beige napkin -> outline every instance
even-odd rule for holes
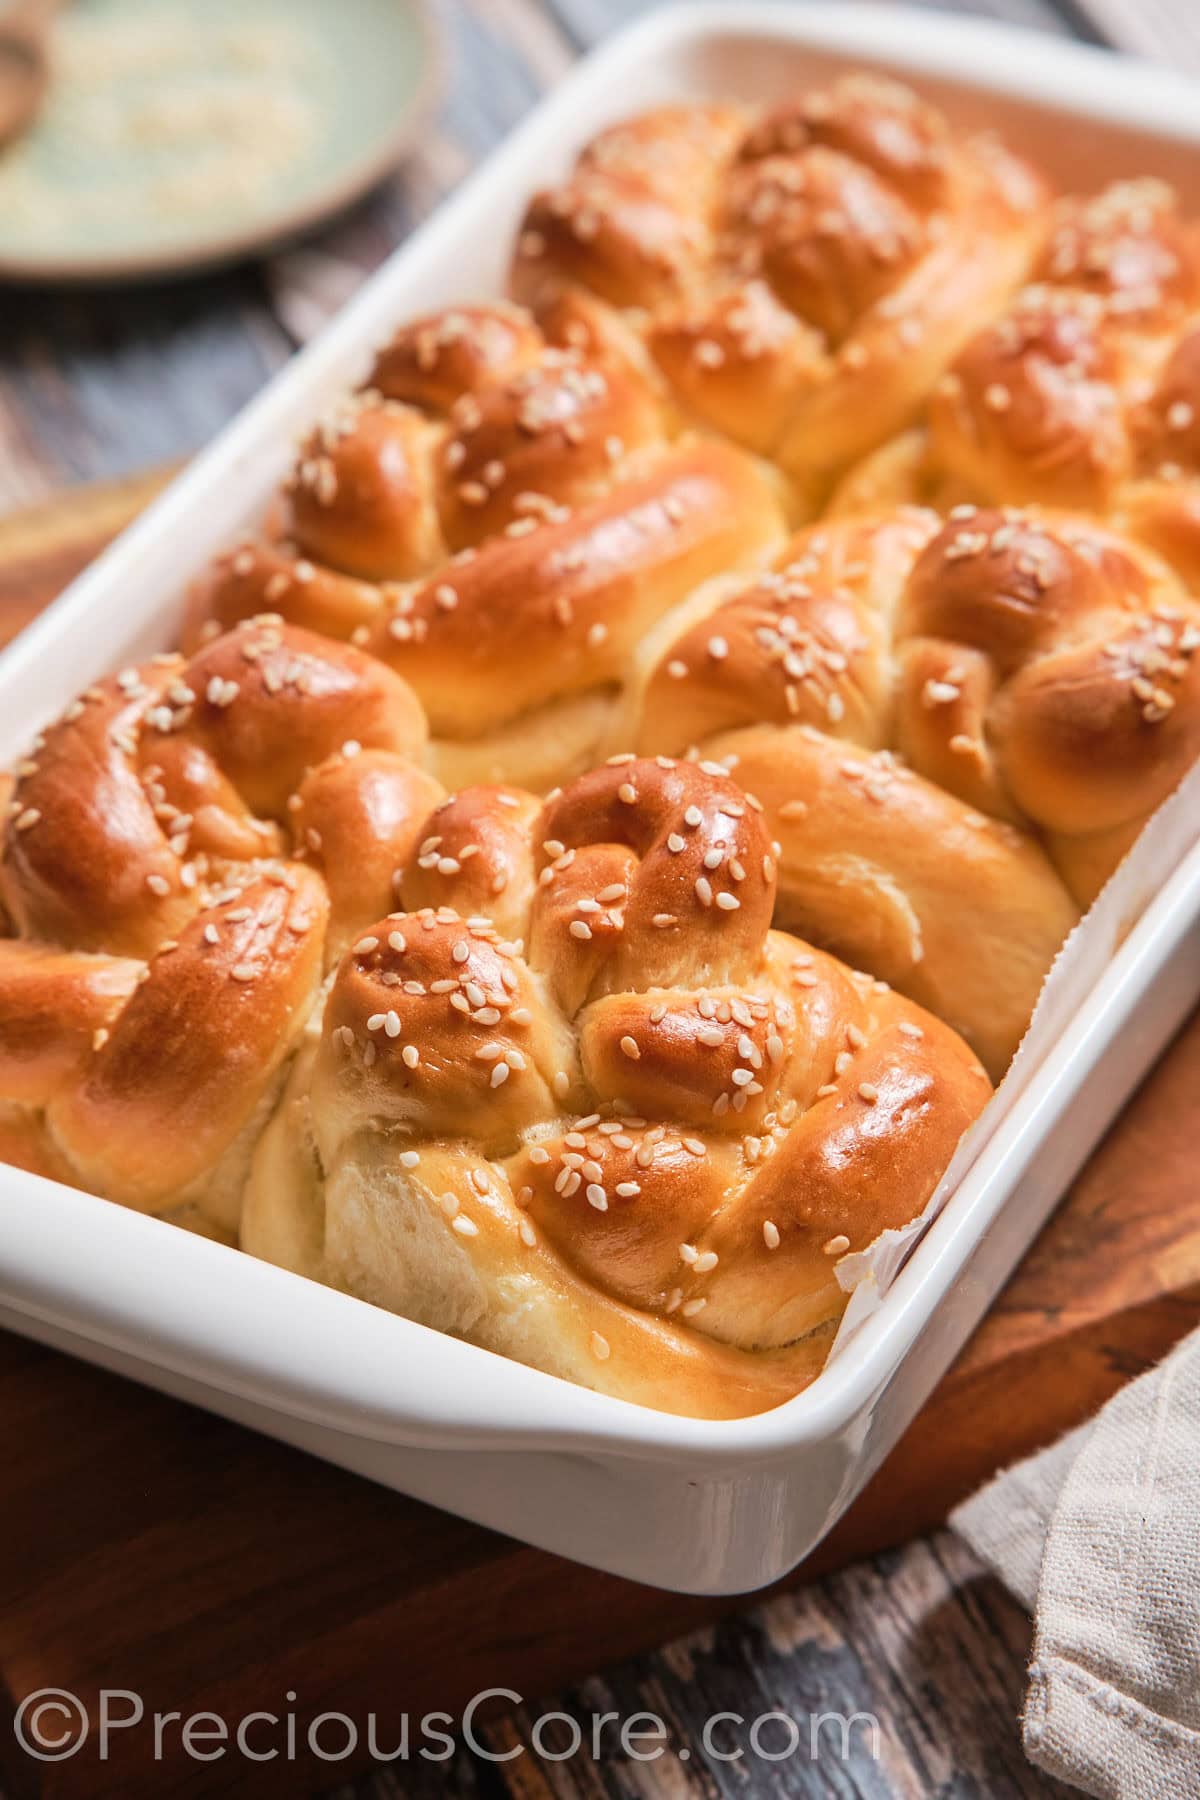
[[[1197,1331],[1160,1365],[1122,1390],[1093,1421],[1039,1455],[1003,1473],[955,1512],[950,1523],[1037,1617],[1023,1725],[1026,1754],[1044,1771],[1102,1800],[1196,1800],[1200,1793],[1200,1336]]]

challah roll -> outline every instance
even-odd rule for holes
[[[250,1154],[321,989],[324,971],[364,921],[395,902],[395,877],[441,787],[416,764],[426,733],[420,705],[399,677],[360,652],[266,617],[209,642],[191,660],[163,655],[90,688],[45,732],[18,766],[3,825],[0,889],[10,934],[0,938],[0,1143],[14,1160],[144,1211],[167,1214],[227,1237],[235,1234]]]
[[[1093,512],[1159,550],[1191,586],[1200,583],[1200,226],[1181,217],[1176,194],[1160,181],[1120,181],[1095,197],[1060,202],[1055,227],[1027,286],[967,343],[930,396],[926,423],[871,455],[846,477],[834,500],[834,511],[870,511],[890,502],[916,499],[945,509],[966,501],[992,505],[1036,503]]]
[[[350,397],[303,445],[270,536],[236,545],[192,588],[183,635],[187,647],[264,610],[367,649],[402,672],[420,696],[432,726],[431,766],[449,783],[510,779],[540,789],[596,760],[629,655],[646,629],[709,577],[758,565],[786,535],[779,482],[765,467],[728,443],[676,436],[653,385],[625,357],[553,347],[518,308],[454,308],[401,329],[380,354],[368,388]]]
[[[633,337],[683,414],[779,461],[793,480],[804,512],[816,510],[840,471],[907,423],[957,352],[1026,276],[1047,229],[1047,196],[1038,174],[993,138],[955,133],[940,112],[894,81],[857,74],[768,109],[666,107],[607,128],[586,147],[566,181],[534,197],[525,216],[513,268],[512,289],[565,341],[592,349]]]
[[[256,1151],[241,1227],[245,1249],[407,1316],[600,1391],[680,1414],[723,1418],[764,1410],[799,1390],[817,1372],[848,1297],[835,1279],[838,1258],[911,1219],[926,1203],[959,1138],[991,1093],[986,1074],[955,1033],[887,988],[772,927],[776,857],[757,805],[717,766],[621,756],[541,804],[511,789],[475,788],[436,808],[400,881],[401,908],[378,921],[344,955],[332,984],[320,1034],[296,1060],[283,1100]]]

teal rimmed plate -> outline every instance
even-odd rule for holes
[[[437,86],[438,54],[426,7],[418,0],[125,0],[76,0],[60,14],[52,39],[53,79],[46,106],[32,130],[0,154],[0,279],[46,282],[112,281],[179,273],[234,260],[290,239],[353,201],[397,164],[426,118]]]

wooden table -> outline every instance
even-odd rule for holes
[[[696,1795],[888,1796],[1013,1797],[1061,1793],[1025,1765],[1015,1724],[1030,1638],[1029,1621],[944,1529],[858,1563],[540,1701],[536,1695],[480,1733],[491,1755],[525,1751],[504,1763],[462,1751],[449,1763],[403,1763],[338,1794],[503,1796]],[[452,55],[450,92],[434,129],[405,174],[299,256],[189,283],[105,296],[0,294],[0,515],[28,505],[70,483],[116,477],[185,455],[203,443],[289,353],[311,324],[310,284],[372,263],[517,119],[576,53],[643,8],[641,0],[447,0],[444,17]],[[804,1719],[814,1713],[873,1713],[881,1727],[877,1761],[865,1731],[852,1735],[852,1757],[722,1760],[701,1754],[702,1721],[720,1710],[751,1720],[778,1708]],[[549,1708],[586,1722],[596,1713],[652,1710],[669,1726],[673,1747],[661,1760],[643,1763],[611,1754],[596,1765],[586,1753],[560,1763],[531,1751],[536,1717]],[[1063,1354],[1097,1358],[1099,1392],[1152,1357],[1186,1320],[1133,1306],[1116,1338],[1096,1339],[1085,1316],[1063,1329]],[[83,1420],[94,1403],[168,1421],[168,1405],[63,1363],[64,1416]],[[1081,0],[983,0],[974,8],[1054,31],[1088,34]],[[544,1621],[520,1615],[506,1621],[509,1641],[527,1651]],[[1072,1248],[1052,1240],[1023,1276],[1022,1298],[1038,1290],[1039,1268]],[[69,1533],[88,1496],[66,1492],[53,1527]],[[43,1355],[14,1344],[0,1370],[4,1390],[19,1377],[21,1358]],[[1020,1317],[1002,1311],[992,1333],[1020,1339]],[[564,1566],[555,1614],[569,1616],[572,1575]],[[970,1442],[970,1387],[955,1425]],[[713,1736],[716,1750],[736,1748],[736,1727]],[[1180,1083],[1195,1042],[1175,1052]],[[562,1724],[541,1740],[551,1750],[562,1741]],[[1197,1295],[1181,1287],[1178,1307],[1194,1308]],[[226,1792],[218,1763],[208,1792]],[[0,1414],[11,1427],[14,1408],[0,1397]],[[664,1601],[664,1620],[687,1616]]]

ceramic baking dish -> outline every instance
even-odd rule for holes
[[[661,1415],[572,1387],[145,1217],[8,1168],[0,1168],[0,1323],[212,1409],[400,1489],[557,1552],[660,1586],[703,1592],[747,1590],[776,1579],[804,1555],[845,1509],[931,1390],[1108,1122],[1200,994],[1200,845],[1180,844],[1111,937],[1116,945],[1040,1058],[1025,1064],[1020,1102],[994,1132],[878,1307],[812,1387],[771,1414],[718,1424]],[[399,320],[428,307],[500,290],[509,246],[525,197],[606,121],[663,100],[733,94],[763,100],[843,66],[877,66],[909,76],[961,120],[994,121],[1069,184],[1091,187],[1117,173],[1162,173],[1200,208],[1200,87],[1176,76],[1014,30],[891,7],[669,6],[589,57],[179,481],[0,661],[0,759],[12,758],[40,725],[101,672],[170,642],[185,581],[257,513],[286,469],[297,433],[365,370],[371,349]]]

